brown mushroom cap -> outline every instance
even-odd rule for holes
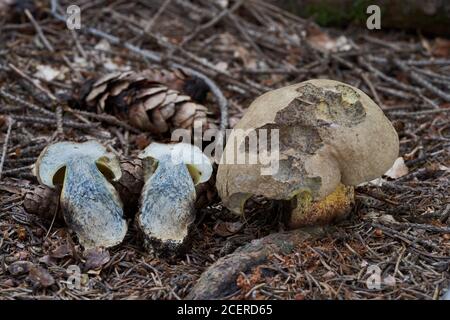
[[[217,188],[225,206],[238,213],[242,211],[242,206],[250,195],[261,195],[271,199],[289,199],[303,191],[311,192],[314,200],[321,200],[335,190],[340,183],[353,186],[380,176],[388,170],[398,156],[399,144],[397,133],[390,122],[373,100],[360,90],[349,85],[334,80],[316,79],[289,86],[268,92],[257,98],[234,129],[255,129],[258,133],[259,129],[279,129],[279,170],[271,175],[261,175],[262,164],[233,164],[221,163],[218,168],[217,181]],[[229,149],[228,143],[223,154],[237,152]]]

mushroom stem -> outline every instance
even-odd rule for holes
[[[80,243],[86,248],[98,246],[110,247],[119,244],[124,237],[128,226],[123,218],[122,204],[114,188],[93,163],[81,157],[67,162],[66,166],[63,186],[61,194],[61,204],[63,208],[64,217],[68,225],[77,233]]]
[[[354,188],[351,186],[346,186],[340,183],[334,191],[324,198],[320,200],[313,200],[312,194],[307,191],[300,192],[291,202],[292,211],[289,212],[287,216],[287,226],[292,229],[301,227],[317,225],[323,225],[346,218],[353,208],[354,200]]]
[[[138,155],[144,162],[144,173],[146,181],[141,195],[141,206],[138,216],[137,223],[144,235],[145,245],[149,251],[159,253],[155,250],[163,249],[167,253],[174,253],[185,246],[189,230],[189,227],[194,220],[194,213],[196,193],[195,185],[206,181],[210,178],[212,171],[211,163],[198,147],[186,143],[166,144],[152,143]]]
[[[147,248],[164,246],[171,250],[176,249],[182,244],[188,233],[189,225],[195,220],[194,211],[194,205],[196,194],[195,187],[188,169],[185,163],[175,163],[171,161],[170,154],[168,154],[158,160],[157,167],[153,174],[149,172],[154,166],[152,160],[144,162],[144,169],[148,176],[143,189],[141,201],[141,208],[138,218],[138,223],[145,236],[145,240]]]
[[[97,142],[92,140],[80,143],[65,141],[49,145],[41,153],[33,168],[33,172],[40,183],[54,189],[56,184],[62,186],[60,199],[64,217],[68,226],[75,231],[81,244],[87,249],[94,247],[110,247],[119,244],[125,236],[127,229],[127,224],[123,216],[122,203],[117,192],[108,180],[118,180],[122,176],[118,160],[113,154],[107,152],[106,148]]]

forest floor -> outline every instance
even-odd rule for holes
[[[77,1],[81,8],[81,29],[71,31],[57,18],[61,8],[65,8],[73,1],[61,1],[53,14],[46,1],[36,1],[25,14],[22,7],[0,13],[0,137],[2,154],[0,168],[0,299],[181,299],[189,297],[202,273],[221,258],[253,240],[284,231],[280,215],[268,201],[256,199],[248,206],[244,217],[233,216],[218,202],[198,210],[192,237],[192,247],[181,257],[166,259],[146,254],[132,222],[124,242],[116,248],[85,253],[65,225],[28,213],[23,206],[24,194],[38,184],[30,169],[43,147],[60,139],[78,141],[95,138],[123,157],[133,157],[154,138],[149,134],[130,131],[128,126],[90,112],[81,113],[70,108],[61,97],[70,96],[88,79],[115,71],[181,66],[196,70],[215,82],[217,88],[207,99],[210,121],[234,126],[253,99],[267,90],[314,78],[327,78],[345,82],[361,89],[374,99],[394,125],[400,137],[400,156],[404,161],[390,175],[356,189],[356,205],[349,219],[327,230],[323,236],[308,238],[289,250],[271,253],[256,264],[245,265],[216,297],[234,299],[439,299],[450,286],[450,40],[391,30],[370,31],[360,27],[350,27],[346,30],[325,29],[258,0],[232,2],[228,8],[203,0],[113,1]],[[68,285],[73,265],[81,269],[81,287],[72,288]]]

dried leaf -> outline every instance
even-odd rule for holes
[[[49,255],[45,255],[40,258],[39,257],[39,262],[48,266],[55,264],[55,259]]]
[[[53,68],[51,66],[45,65],[39,65],[36,67],[37,71],[34,75],[34,77],[47,81],[52,81],[56,78],[61,74],[61,71]]]
[[[14,0],[0,0],[0,11],[7,12],[5,11],[9,9],[9,5],[10,6],[14,4]]]
[[[17,261],[9,265],[8,270],[10,274],[15,276],[24,274],[28,273],[33,265],[34,264],[28,261]]]
[[[101,269],[104,265],[110,261],[110,255],[108,251],[102,248],[93,248],[95,249],[90,249],[84,252],[84,256],[86,259],[85,266],[85,270],[96,270]]]
[[[97,50],[105,51],[109,51],[111,50],[111,46],[109,42],[105,39],[102,39],[96,44],[94,48]]]
[[[365,185],[370,185],[374,186],[381,187],[386,180],[382,178],[377,178],[368,182],[364,182],[358,185],[358,187],[367,186]]]
[[[450,40],[442,38],[436,38],[433,45],[432,50],[432,52],[433,56],[438,57],[449,57],[450,55]]]
[[[9,117],[2,115],[0,115],[0,129],[2,129],[4,125],[8,123],[8,119]]]
[[[316,27],[311,27],[308,31],[308,35],[306,39],[311,46],[317,50],[324,52],[332,52],[347,51],[351,49],[352,47],[349,41],[345,36],[341,36],[337,38],[331,38],[327,33],[323,32],[320,28]]]
[[[151,142],[147,135],[145,134],[140,134],[136,137],[135,142],[136,144],[139,149],[142,150],[146,148],[150,143]]]
[[[392,287],[395,286],[396,282],[395,277],[391,276],[393,275],[390,275],[386,276],[383,280],[384,285]]]
[[[294,299],[297,300],[305,300],[305,298],[306,298],[304,294],[300,293],[296,293],[298,294],[295,294]]]
[[[387,214],[383,214],[383,216],[382,214],[379,220],[385,223],[395,224],[399,222],[391,215]]]
[[[12,279],[7,279],[7,280],[3,282],[3,285],[6,287],[14,287],[16,286],[16,282]],[[1,11],[1,6],[0,9]]]
[[[224,62],[225,61],[221,61],[219,62],[215,65],[215,67],[216,69],[221,71],[223,72],[227,71],[228,67],[228,63]]]
[[[398,157],[395,161],[393,165],[385,174],[385,176],[386,176],[393,179],[397,179],[405,175],[409,172],[408,168],[404,162],[404,161],[403,157]]]
[[[229,4],[229,1],[227,0],[218,0],[216,1],[219,6],[223,9],[227,8]]]
[[[50,256],[53,258],[62,258],[73,255],[73,248],[67,243],[66,243],[59,246],[54,250],[51,252]]]
[[[54,278],[52,276],[45,268],[38,266],[32,266],[29,272],[29,279],[35,284],[45,288],[50,286],[54,284],[55,282]]]
[[[230,236],[234,234],[239,231],[242,227],[242,223],[240,222],[228,222],[218,221],[214,227],[214,231],[217,235],[225,237]]]

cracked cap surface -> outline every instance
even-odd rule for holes
[[[303,82],[268,92],[259,97],[252,103],[235,129],[256,129],[279,130],[279,154],[278,171],[270,175],[261,175],[261,164],[219,164],[216,187],[225,205],[234,212],[241,213],[246,199],[253,195],[261,195],[271,199],[289,199],[303,191],[310,191],[316,201],[322,199],[335,190],[340,183],[353,186],[380,176],[387,171],[398,156],[399,144],[397,133],[390,122],[373,100],[360,90],[344,83],[331,80],[318,79]],[[237,154],[238,150],[227,150],[230,144],[226,145],[224,154],[231,152]],[[248,154],[248,150],[244,148],[244,152]]]

